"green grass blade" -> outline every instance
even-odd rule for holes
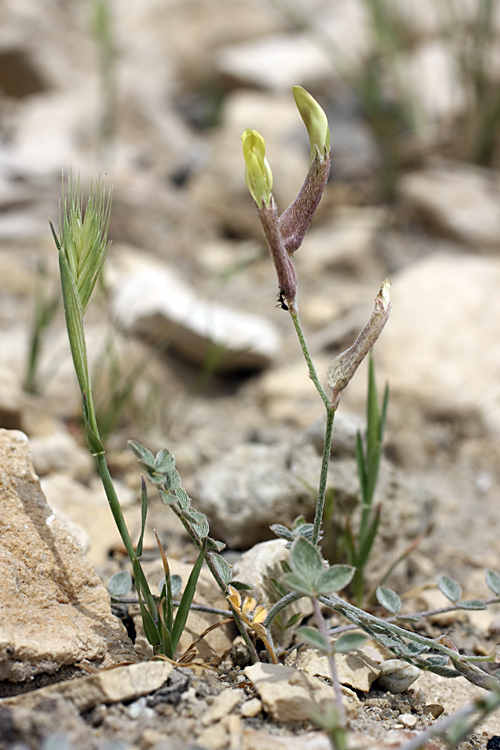
[[[377,533],[380,521],[381,509],[379,505],[376,509],[372,520],[365,535],[359,539],[358,558],[358,567],[364,567],[370,555]]]
[[[148,504],[147,485],[144,476],[141,476],[141,527],[140,536],[136,548],[136,555],[140,558],[142,554],[143,550],[143,543],[146,523]]]
[[[380,418],[377,394],[374,363],[372,354],[370,351],[368,385],[367,410],[367,452],[368,456],[379,441],[379,432]]]
[[[195,594],[197,582],[200,574],[205,554],[206,540],[201,547],[200,553],[188,579],[183,595],[180,602],[178,610],[172,630],[172,645],[174,654],[181,636],[184,629],[193,599]]]
[[[356,439],[356,458],[357,464],[358,474],[360,485],[361,495],[363,502],[366,495],[367,473],[365,465],[365,457],[363,448],[363,444],[361,435],[358,431]]]
[[[384,390],[383,402],[382,406],[379,427],[379,439],[382,443],[384,435],[386,423],[386,418],[389,400],[389,387],[387,383]]]

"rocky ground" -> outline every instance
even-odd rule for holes
[[[110,258],[85,320],[98,413],[111,471],[133,538],[140,529],[140,469],[126,442],[137,438],[153,451],[169,448],[195,506],[207,514],[213,536],[226,542],[225,556],[238,578],[252,584],[259,603],[270,605],[268,579],[279,576],[285,551],[268,526],[312,515],[321,459],[323,407],[307,375],[288,314],[276,305],[277,284],[244,180],[240,135],[249,126],[265,135],[278,204],[282,211],[295,196],[307,168],[309,145],[290,90],[294,84],[306,86],[328,112],[332,136],[332,176],[313,224],[296,258],[301,319],[319,374],[324,377],[331,358],[350,345],[366,321],[383,278],[391,280],[392,313],[374,354],[378,383],[391,385],[384,460],[377,493],[383,519],[368,574],[370,585],[418,538],[419,544],[386,581],[403,599],[405,612],[432,610],[447,605],[435,582],[440,574],[458,579],[465,599],[487,599],[484,568],[500,571],[498,496],[500,444],[500,349],[497,344],[500,315],[500,180],[494,153],[487,168],[468,161],[474,114],[467,83],[454,55],[464,33],[474,35],[474,4],[460,3],[450,29],[442,25],[435,0],[387,4],[406,16],[411,42],[399,52],[399,90],[381,64],[373,22],[362,0],[302,2],[307,25],[284,4],[265,0],[184,0],[167,4],[148,0],[124,8],[112,3],[111,50],[97,32],[87,1],[0,3],[0,498],[0,749],[126,750],[328,748],[327,738],[310,721],[310,707],[331,701],[328,673],[317,654],[296,650],[290,633],[279,665],[252,665],[231,624],[214,629],[199,645],[195,662],[187,666],[152,660],[135,604],[110,607],[106,586],[110,576],[128,565],[82,431],[80,398],[70,359],[58,284],[56,252],[46,218],[58,219],[61,171],[79,173],[83,189],[102,172],[113,191]],[[394,748],[485,692],[463,678],[449,680],[426,673],[399,695],[379,682],[381,667],[392,655],[371,645],[339,663],[353,747]],[[329,481],[337,503],[328,539],[359,500],[354,452],[356,432],[364,429],[366,369],[362,367],[343,395],[336,420]],[[463,653],[483,655],[495,651],[500,629],[497,604],[485,610],[440,614],[420,621],[421,632],[433,638],[448,633]],[[185,580],[197,555],[177,520],[151,491],[144,569],[155,586],[163,575],[152,529],[162,538],[173,571]],[[380,75],[380,101],[388,124],[403,83],[421,119],[385,140],[352,91],[371,75]],[[228,609],[207,570],[202,572],[195,601],[206,607]],[[497,711],[460,748],[484,748],[500,731]],[[185,648],[221,615],[193,612],[180,645]],[[500,17],[495,7],[490,23],[492,60],[497,60]],[[37,329],[40,334],[34,367],[28,368]]]

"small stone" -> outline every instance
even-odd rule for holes
[[[202,718],[202,722],[203,726],[207,726],[218,721],[229,714],[243,699],[245,694],[243,690],[227,688],[217,695],[209,709],[207,710]]]
[[[245,718],[252,718],[258,715],[262,710],[262,703],[257,697],[245,702],[241,707],[240,710],[241,715]]]
[[[420,673],[419,669],[402,660],[396,659],[391,659],[384,662],[380,665],[380,674],[377,680],[378,684],[382,689],[396,694],[404,692],[418,677]]]
[[[227,748],[228,736],[228,730],[225,721],[220,721],[200,732],[197,737],[197,743],[200,747],[207,748],[207,750],[224,750]]]
[[[282,722],[293,721],[305,721],[310,719],[312,709],[320,710],[332,705],[334,698],[333,688],[318,679],[292,667],[270,664],[258,663],[244,669],[244,673],[252,682],[262,702],[264,710],[271,715],[274,720]]]
[[[429,715],[436,719],[444,712],[444,708],[442,705],[435,703],[437,704],[429,704],[425,706],[423,710],[425,714]]]
[[[398,716],[398,721],[405,727],[412,729],[416,726],[418,719],[417,715],[411,714],[402,714]]]
[[[336,654],[335,659],[340,682],[362,692],[368,692],[372,684],[379,675],[380,669],[376,663],[360,650]],[[307,647],[300,652],[295,662],[295,666],[311,675],[331,679],[327,657],[312,648]]]

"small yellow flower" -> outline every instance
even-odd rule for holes
[[[245,179],[249,190],[258,207],[261,208],[263,202],[268,208],[271,203],[272,198],[273,176],[265,155],[265,142],[262,136],[256,130],[246,129],[242,135],[242,144],[245,163]]]

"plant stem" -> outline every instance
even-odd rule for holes
[[[317,545],[319,541],[324,510],[325,498],[329,467],[335,410],[330,403],[326,410],[326,427],[319,487],[316,508],[312,540],[313,544]]]
[[[95,456],[100,476],[113,517],[128,555],[132,561],[136,556],[135,550],[129,533],[109,470],[104,453]]]
[[[296,303],[290,306],[290,313],[308,369],[309,375],[315,386],[325,406],[326,412],[326,426],[319,488],[316,506],[313,535],[312,540],[313,544],[317,545],[319,541],[323,516],[330,457],[334,417],[336,411],[331,402],[319,379],[317,372],[311,358],[299,319]]]
[[[313,382],[327,409],[331,408],[331,402],[319,379],[314,365],[311,358],[305,339],[298,315],[298,311],[296,305],[290,307],[290,313],[300,344],[308,368],[309,376]]]
[[[345,710],[342,699],[342,690],[336,666],[334,653],[329,648],[328,657],[329,667],[335,696],[335,700],[337,709],[340,728],[345,728],[346,724],[346,717]],[[326,625],[321,612],[321,608],[317,599],[311,598],[315,617],[318,627],[320,633],[328,644],[329,640]]]

